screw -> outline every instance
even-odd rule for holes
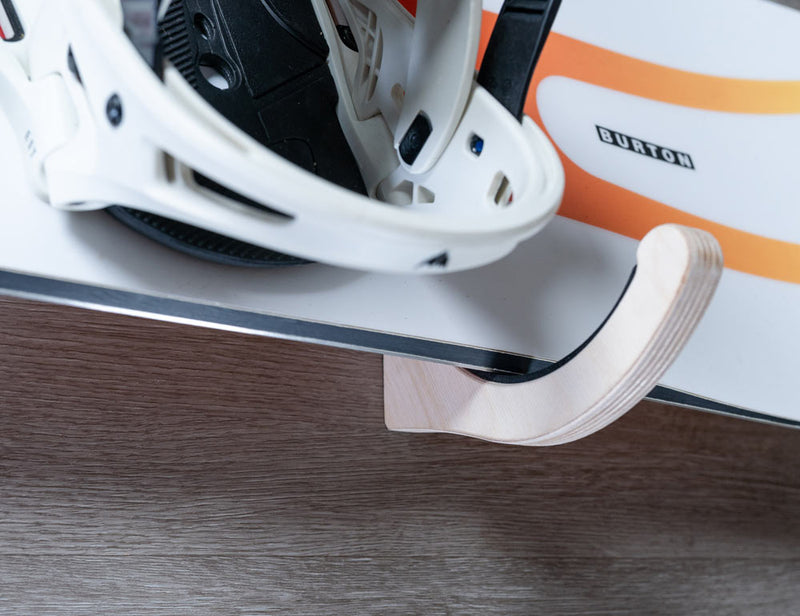
[[[106,114],[109,121],[113,127],[117,127],[122,123],[123,117],[123,111],[122,102],[118,94],[113,94],[108,100],[106,107]]]
[[[477,156],[480,156],[484,148],[484,140],[480,137],[474,134],[470,143],[470,148],[471,152]]]
[[[82,79],[71,47],[69,47],[67,59],[68,63],[68,67],[78,82],[82,84]]]

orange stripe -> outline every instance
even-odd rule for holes
[[[704,219],[632,192],[593,176],[582,169],[561,153],[567,179],[564,200],[559,211],[560,215],[640,240],[650,230],[659,224],[674,223],[700,228],[711,232],[721,244],[725,258],[726,267],[739,271],[773,279],[800,284],[800,245],[767,238]]]
[[[483,15],[480,38],[479,51],[477,65],[478,69],[481,64],[492,33],[497,21],[498,15],[490,12],[484,11]]]
[[[681,106],[725,112],[756,114],[800,114],[800,81],[784,81],[737,79],[698,74],[668,67],[633,58],[553,32],[549,37],[538,66],[534,85],[546,75],[561,75],[621,92]]]
[[[739,113],[800,113],[800,82],[742,80],[699,75],[638,60],[553,33],[545,47],[531,85],[525,110],[541,127],[545,128],[536,106],[535,93],[541,80],[552,75],[560,75],[626,93],[682,106]],[[768,238],[707,220],[632,192],[590,174],[579,167],[559,150],[566,174],[566,191],[558,214],[640,240],[654,226],[671,222],[702,228],[712,233],[721,243],[728,268],[764,277],[800,284],[800,245]]]
[[[699,74],[663,66],[626,56],[556,33],[551,32],[534,75],[525,108],[526,113],[544,128],[536,103],[535,93],[542,80],[551,75],[563,76],[633,95],[682,106],[716,111],[749,114],[800,114],[800,82],[733,79]],[[639,240],[655,226],[671,222],[704,229],[712,233],[721,243],[728,268],[772,279],[800,284],[800,245],[768,238],[704,219],[630,191],[594,176],[583,170],[559,150],[566,174],[566,191],[558,214]],[[479,58],[482,58],[497,19],[497,14],[484,11]]]

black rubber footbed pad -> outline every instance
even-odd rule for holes
[[[367,193],[355,159],[340,127],[336,113],[338,93],[327,64],[328,48],[309,0],[173,0],[160,27],[161,53],[177,68],[192,87],[221,114],[266,147],[308,171],[358,193]],[[108,211],[125,224],[155,240],[186,253],[219,263],[263,267],[303,264],[308,261],[229,238],[213,232],[126,207],[114,206]],[[214,190],[249,206],[271,210],[222,187],[195,173],[204,190]],[[217,86],[206,77],[215,74]]]

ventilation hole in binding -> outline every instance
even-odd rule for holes
[[[399,145],[399,153],[403,161],[408,165],[413,165],[427,142],[433,131],[433,127],[429,118],[424,112],[420,112],[415,118]]]
[[[340,40],[347,48],[358,53],[358,47],[356,39],[347,18],[346,14],[338,0],[327,0],[326,3],[330,14],[336,27],[336,30]]]
[[[288,221],[293,219],[293,216],[280,211],[261,203],[255,201],[227,187],[196,171],[192,171],[192,177],[198,186],[216,193],[224,197],[263,211],[268,213],[277,217],[276,221]]]
[[[434,267],[445,268],[448,264],[450,259],[449,252],[445,251],[435,256],[421,264],[421,267]]]
[[[174,157],[166,152],[162,152],[163,171],[167,182],[171,184],[175,183],[177,179],[177,163]]]
[[[495,205],[502,207],[509,206],[513,199],[513,194],[510,181],[502,172],[499,172],[492,183],[489,194]]]
[[[208,17],[201,13],[196,13],[193,19],[193,23],[195,28],[202,38],[206,40],[210,40],[214,37],[215,29],[214,25]]]
[[[417,186],[417,195],[416,202],[424,204],[431,204],[435,202],[435,193],[423,186]]]
[[[82,79],[71,45],[68,49],[67,61],[69,70],[78,82],[83,85]]]
[[[205,54],[199,58],[198,65],[201,73],[208,83],[219,90],[228,90],[234,88],[235,76],[233,68],[221,57],[214,54]]]
[[[383,40],[382,33],[378,32],[375,42],[375,49],[371,61],[371,69],[369,78],[367,84],[367,102],[370,102],[374,97],[376,91],[382,62],[383,50]]]
[[[412,182],[406,180],[393,187],[389,188],[389,190],[380,190],[381,194],[379,195],[383,201],[393,205],[402,206],[407,206],[413,204],[414,190],[414,186]]]
[[[360,90],[364,101],[369,102],[373,99],[376,91],[383,59],[384,46],[382,33],[378,25],[377,15],[359,2],[352,0],[351,5],[356,18],[356,27],[361,35],[363,48],[360,55],[361,68],[360,73]]]
[[[348,48],[353,51],[358,52],[358,47],[357,42],[352,31],[350,27],[345,25],[337,25],[336,27],[338,35],[343,44]]]

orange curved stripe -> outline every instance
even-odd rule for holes
[[[483,14],[478,56],[477,67],[479,69],[481,64],[492,33],[497,21],[498,15],[492,12],[484,11]]]
[[[610,89],[654,100],[687,107],[725,112],[749,114],[800,114],[800,81],[753,80],[712,76],[676,69],[634,58],[556,33],[552,32],[543,51],[532,86],[536,87],[543,77],[550,75],[560,75]]]
[[[778,280],[800,284],[800,245],[772,239],[743,231],[693,215],[632,192],[593,176],[579,167],[561,153],[567,179],[565,194],[559,214],[566,217],[640,240],[649,230],[660,224],[675,223],[703,229],[712,233],[721,244],[725,258],[725,266],[738,271]]]
[[[549,36],[533,78],[524,111],[546,131],[538,111],[535,94],[540,83],[546,77],[559,75],[632,95],[681,106],[715,111],[748,114],[800,114],[800,81],[747,80],[699,74],[640,60],[553,32]],[[573,162],[559,149],[566,176],[566,191],[558,214],[639,240],[656,225],[672,222],[704,229],[712,233],[721,243],[728,268],[764,277],[800,284],[800,245],[764,237],[707,220],[638,194],[591,175]],[[484,10],[478,61],[479,66],[497,19],[497,14]],[[413,15],[416,11],[417,0],[399,0]]]
[[[546,131],[537,109],[535,93],[542,80],[550,75],[560,75],[629,94],[682,106],[728,112],[769,114],[782,113],[800,113],[800,82],[786,82],[743,80],[700,75],[638,60],[554,33],[546,44],[530,88],[525,111]],[[800,284],[800,245],[768,238],[704,219],[638,194],[591,175],[573,162],[559,149],[566,176],[566,191],[558,214],[640,240],[654,226],[671,222],[700,228],[713,233],[722,246],[728,268],[772,279]]]

